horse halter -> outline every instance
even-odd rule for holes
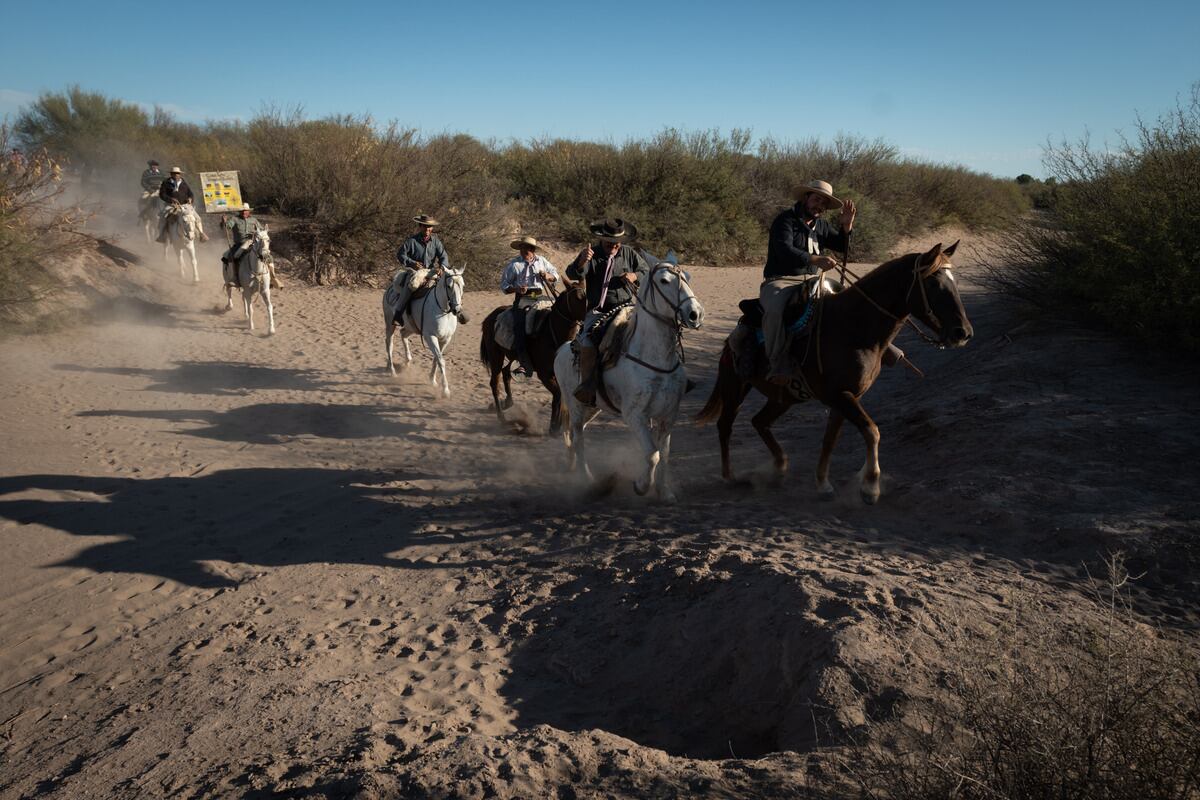
[[[661,262],[651,270],[648,279],[652,288],[672,310],[674,319],[669,319],[653,311],[646,305],[639,303],[649,315],[662,323],[675,328],[680,332],[684,326],[681,311],[682,307],[690,298],[686,298],[677,303],[673,303],[666,295],[654,279],[657,272],[665,270],[676,275],[680,283],[690,288],[690,284],[681,268],[668,262]]]
[[[457,314],[461,313],[461,298],[458,304],[452,304],[451,300],[452,296],[450,287],[452,286],[455,275],[443,269],[439,271],[436,285],[432,293],[439,310],[446,314]],[[446,298],[446,304],[444,308],[437,297],[437,291],[442,282],[442,277],[449,275],[449,279],[446,284],[445,292]]]

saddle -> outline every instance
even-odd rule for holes
[[[598,341],[598,365],[601,370],[613,368],[625,351],[625,344],[635,329],[634,315],[635,309],[631,303],[618,307],[596,321],[590,332],[591,341]]]
[[[764,333],[762,329],[763,311],[759,298],[748,298],[739,302],[738,306],[743,315],[729,338],[730,350],[737,373],[745,381],[751,380],[759,373],[765,374],[767,364]],[[820,301],[812,299],[807,292],[796,292],[784,311],[784,333],[788,340],[788,350],[792,348],[794,342],[808,335],[810,324]],[[793,390],[798,399],[804,399],[808,396],[807,392],[802,394]]]
[[[494,329],[494,339],[501,347],[507,350],[513,350],[515,346],[514,328],[514,317],[512,309],[508,308],[496,317]],[[527,309],[525,316],[526,335],[530,337],[537,336],[545,326],[550,314],[550,310],[553,303],[548,298]]]

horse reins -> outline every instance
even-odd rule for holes
[[[636,363],[662,374],[670,374],[677,370],[686,363],[682,341],[683,325],[681,317],[681,309],[684,301],[674,304],[657,285],[653,278],[656,273],[661,270],[666,270],[676,275],[681,283],[688,284],[679,268],[671,265],[664,266],[659,263],[650,273],[648,279],[652,287],[673,311],[674,318],[670,319],[652,310],[635,296],[635,305],[641,306],[644,311],[656,320],[674,330],[676,337],[676,348],[677,362],[675,366],[669,369],[658,367],[641,360],[626,351],[623,355]]]

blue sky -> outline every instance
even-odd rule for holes
[[[1200,79],[1200,2],[1088,3],[910,3],[656,2],[599,4],[446,2],[236,3],[11,2],[0,13],[0,115],[11,114],[40,92],[75,85],[131,101],[167,107],[183,119],[248,118],[266,105],[303,106],[308,116],[360,112],[430,132],[454,131],[497,140],[550,136],[622,141],[673,126],[689,130],[747,128],[757,137],[828,140],[840,132],[885,140],[905,154],[1007,176],[1044,173],[1040,158],[1046,140],[1077,139],[1090,129],[1094,142],[1112,141],[1140,115],[1153,121]]]

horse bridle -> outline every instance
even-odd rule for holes
[[[452,314],[456,315],[461,313],[461,300],[456,308],[451,305],[451,298],[450,285],[456,275],[450,274],[450,279],[447,283],[445,291],[446,297],[446,304],[444,308],[437,297],[438,286],[441,282],[442,277],[450,273],[444,270],[439,270],[433,292],[434,298],[439,310],[446,314]]]
[[[652,318],[675,330],[677,362],[673,368],[666,369],[647,363],[627,352],[623,355],[632,361],[660,373],[667,374],[672,373],[686,363],[682,341],[682,336],[684,325],[681,312],[682,306],[690,297],[674,304],[658,286],[654,278],[658,271],[665,270],[676,275],[680,283],[690,288],[690,282],[686,279],[684,271],[676,265],[667,262],[656,265],[650,272],[648,278],[652,288],[674,312],[672,320],[650,309],[648,305],[642,303],[635,297],[635,302]]]
[[[918,252],[915,256],[913,275],[913,281],[905,295],[905,301],[907,305],[915,284],[920,290],[924,314],[936,323],[940,332],[945,328],[929,302],[922,275],[919,262],[922,255]],[[901,318],[893,314],[873,300],[858,284],[862,280],[859,276],[843,266],[843,270],[856,280],[850,287],[854,289],[879,311],[894,321],[900,322]],[[945,349],[946,345],[943,341],[930,336],[908,317],[902,321],[915,331],[919,337],[929,344],[940,349]],[[949,271],[952,267],[945,266],[938,269]]]

